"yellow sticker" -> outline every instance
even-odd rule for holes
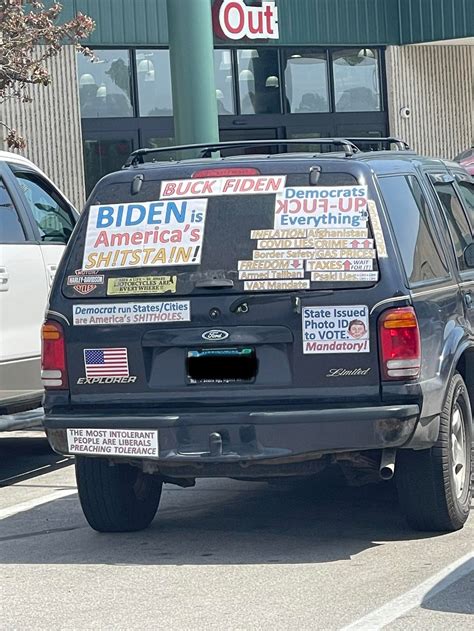
[[[368,200],[368,206],[370,218],[372,225],[374,237],[376,243],[376,247],[379,258],[386,258],[388,255],[384,236],[376,203],[372,200]]]
[[[143,277],[128,277],[112,278],[108,279],[107,291],[107,295],[138,295],[153,294],[176,293],[177,276],[145,276]]]

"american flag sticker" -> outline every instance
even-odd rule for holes
[[[84,360],[86,376],[87,379],[102,377],[129,377],[128,356],[127,348],[108,348],[104,349],[84,349]]]

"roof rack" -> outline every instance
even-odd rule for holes
[[[199,158],[211,158],[213,153],[225,149],[240,149],[256,147],[280,147],[305,144],[318,146],[329,145],[340,146],[344,152],[346,157],[350,157],[361,151],[356,143],[387,144],[395,144],[398,150],[409,150],[408,144],[401,139],[389,137],[385,138],[365,138],[302,138],[262,140],[236,141],[182,145],[154,148],[147,148],[139,149],[131,153],[123,168],[145,163],[144,157],[148,155],[190,150],[196,152],[200,151]]]
[[[302,138],[300,139],[280,139],[264,140],[232,141],[212,143],[181,145],[157,148],[149,148],[139,149],[131,153],[124,166],[126,167],[144,163],[143,157],[152,154],[167,153],[173,151],[191,150],[196,151],[201,150],[199,158],[210,158],[214,152],[224,149],[235,149],[256,147],[260,146],[264,147],[273,146],[287,146],[303,144],[314,145],[322,145],[329,144],[341,146],[347,156],[351,156],[355,153],[360,152],[357,146],[348,140],[341,138],[323,138],[313,139]]]
[[[355,138],[351,137],[347,139],[356,145],[359,143],[364,144],[391,144],[395,145],[397,150],[402,151],[410,151],[410,148],[407,142],[403,140],[396,137],[363,137]]]

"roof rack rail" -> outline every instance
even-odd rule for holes
[[[157,148],[147,148],[139,149],[131,153],[124,166],[125,167],[133,166],[144,163],[144,156],[154,154],[167,153],[172,151],[195,150],[193,151],[201,150],[200,158],[210,158],[214,152],[224,149],[233,149],[257,147],[280,146],[287,146],[303,144],[314,145],[324,145],[329,144],[341,146],[347,157],[359,152],[358,147],[349,140],[342,138],[303,138],[299,139],[280,139],[264,140],[234,141],[173,146]]]
[[[403,140],[396,137],[360,137],[358,138],[348,137],[348,140],[356,145],[359,143],[364,144],[374,143],[379,144],[392,144],[396,146],[397,150],[402,151],[409,151],[410,148],[407,142]]]

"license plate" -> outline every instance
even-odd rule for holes
[[[215,348],[213,349],[201,349],[188,351],[188,358],[204,358],[217,357],[222,358],[249,357],[254,353],[253,349],[249,348]]]
[[[126,458],[159,458],[158,430],[101,429],[79,428],[67,430],[68,451],[72,454],[83,455],[112,456],[120,456]]]
[[[187,356],[187,375],[189,384],[217,384],[250,383],[255,380],[258,364],[254,348],[204,348],[189,350]]]

